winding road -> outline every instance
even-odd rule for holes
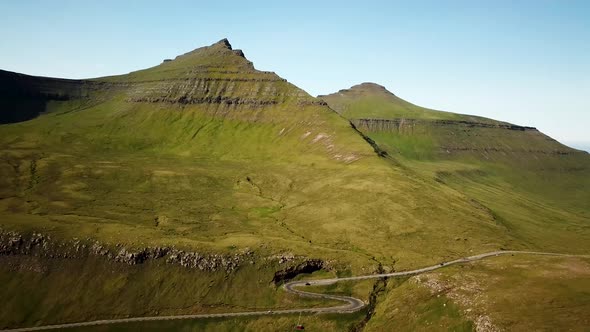
[[[275,310],[256,311],[185,315],[139,317],[82,322],[31,327],[4,330],[0,330],[0,332],[15,332],[38,331],[79,327],[85,327],[110,324],[116,324],[138,322],[181,320],[207,318],[240,317],[247,316],[272,315],[302,313],[350,313],[355,312],[363,308],[366,304],[361,300],[353,297],[337,295],[331,295],[304,291],[297,288],[313,285],[316,286],[327,285],[342,281],[361,280],[388,277],[394,277],[415,275],[439,269],[447,266],[475,261],[494,256],[520,254],[571,257],[590,257],[590,255],[580,255],[525,251],[507,251],[495,251],[462,258],[418,269],[399,272],[397,272],[338,278],[294,281],[285,283],[283,287],[288,292],[305,297],[335,300],[345,303],[339,306],[306,308]]]

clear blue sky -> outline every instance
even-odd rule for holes
[[[124,73],[158,64],[163,60],[227,37],[235,48],[241,48],[258,69],[271,70],[314,95],[330,93],[364,81],[378,82],[406,100],[422,106],[455,112],[481,115],[518,124],[534,126],[562,142],[590,148],[590,1],[410,1],[399,2],[391,1],[276,1],[261,2],[239,1],[208,1],[204,5],[197,1],[19,1],[0,1],[0,68],[35,75],[82,78]]]

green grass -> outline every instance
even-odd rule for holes
[[[467,118],[462,115],[450,113],[441,114],[425,109],[404,108],[408,115],[397,109],[406,104],[382,88],[365,84],[325,97],[331,107],[345,111],[344,116],[353,119],[368,117],[391,119],[420,119],[420,122],[403,122],[388,129],[364,127],[360,129],[402,167],[426,180],[433,180],[467,198],[472,206],[490,217],[500,233],[509,235],[510,239],[504,244],[506,248],[524,247],[542,250],[569,252],[588,252],[590,240],[590,211],[587,203],[590,199],[590,155],[566,147],[535,130],[511,130],[489,125],[502,123],[487,119]],[[430,121],[446,119],[473,121],[489,126],[475,126],[458,123],[443,123]],[[461,234],[457,232],[457,238],[464,238]]]
[[[493,123],[493,120],[475,116],[434,110],[425,108],[415,105],[400,98],[388,91],[383,87],[373,83],[363,83],[330,95],[319,96],[319,98],[327,102],[329,106],[346,118],[351,119],[371,118],[372,119],[397,119],[401,118],[410,119],[435,120],[450,120],[475,121],[489,123]]]
[[[366,327],[365,331],[383,331],[394,327],[398,331],[474,331],[474,324],[461,311],[459,307],[443,295],[434,297],[426,287],[404,280],[391,279],[385,293],[380,296],[378,305],[375,314]]]
[[[366,331],[380,331],[394,326],[397,331],[473,331],[484,328],[502,330],[517,330],[552,331],[556,330],[583,331],[587,328],[590,318],[588,311],[590,304],[590,260],[585,258],[572,258],[525,255],[495,257],[477,262],[450,267],[407,279],[390,279],[386,292],[380,296],[376,313],[367,326]]]
[[[0,227],[26,232],[41,231],[58,239],[93,238],[112,246],[140,247],[165,245],[207,253],[231,253],[249,247],[261,258],[285,252],[325,260],[333,267],[331,275],[353,275],[373,273],[379,265],[397,270],[414,268],[471,254],[507,248],[518,249],[544,248],[566,252],[587,252],[590,248],[588,155],[556,153],[569,151],[538,132],[434,125],[427,120],[454,119],[498,123],[491,120],[423,109],[382,91],[346,107],[345,117],[415,118],[425,120],[411,132],[367,132],[391,157],[380,159],[347,120],[301,90],[270,73],[258,72],[245,60],[220,44],[200,49],[165,64],[126,75],[95,79],[103,88],[89,92],[88,98],[48,102],[46,113],[30,121],[0,126]],[[48,275],[4,270],[1,280],[13,286],[3,290],[13,309],[0,319],[3,324],[45,323],[146,313],[156,310],[202,310],[202,306],[223,304],[223,309],[293,304],[275,288],[260,288],[258,275],[269,276],[281,266],[266,267],[263,272],[248,267],[229,277],[216,274],[191,274],[159,266],[112,272],[74,261],[53,269]],[[469,326],[455,311],[438,312],[439,301],[424,306],[418,319],[403,323],[412,328],[433,321],[447,328]],[[369,286],[340,284],[324,290],[368,297]],[[312,320],[320,329],[337,330],[352,322],[347,317]],[[172,280],[173,286],[165,297],[149,297],[163,279]],[[125,299],[119,303],[87,296],[103,292]],[[246,321],[248,328],[263,328],[271,317]],[[186,328],[213,328],[206,322],[186,322]],[[218,293],[202,294],[212,280]],[[78,271],[90,287],[78,280],[69,271]],[[291,324],[289,317],[281,320],[282,327]],[[505,149],[490,152],[489,146]]]
[[[495,258],[463,266],[441,270],[426,278],[435,280],[445,289],[444,293],[454,301],[467,316],[474,318],[486,315],[495,327],[504,330],[520,330],[553,331],[557,330],[580,331],[586,330],[590,319],[590,259],[574,258],[527,256],[508,256]]]
[[[293,331],[298,322],[303,323],[306,330],[317,331],[346,331],[363,318],[364,313],[360,312],[355,314],[343,315],[333,314],[311,315],[306,314],[302,315],[300,321],[298,315],[289,315],[267,316],[252,318],[207,319],[199,320],[188,320],[160,322],[121,324],[108,326],[93,327],[72,329],[72,331],[88,332],[125,331],[213,331]]]
[[[220,118],[198,105],[184,107],[167,105],[129,104],[114,100],[80,112],[53,112],[28,122],[5,126],[0,142],[2,161],[0,171],[5,174],[0,209],[6,228],[41,229],[63,237],[92,236],[107,242],[146,245],[172,244],[210,250],[222,250],[228,246],[266,248],[270,251],[289,250],[308,256],[338,257],[359,271],[362,265],[370,271],[370,258],[389,259],[394,257],[400,266],[410,267],[465,253],[470,249],[494,249],[505,244],[508,237],[500,235],[488,216],[476,209],[461,195],[378,158],[367,144],[338,116],[317,106],[299,109],[297,116],[271,107],[256,121]],[[469,234],[472,241],[468,244],[454,242],[453,228]],[[316,122],[299,124],[297,119],[316,117]],[[167,221],[155,228],[154,219],[161,216]],[[448,243],[446,251],[436,250],[441,242]],[[348,156],[354,158],[352,163],[342,159]],[[242,115],[252,111],[244,108]]]
[[[108,262],[101,258],[90,258],[82,260],[8,256],[1,257],[0,280],[4,286],[0,293],[5,302],[0,316],[0,327],[30,326],[42,323],[47,324],[142,316],[149,316],[282,309],[302,307],[337,305],[341,302],[302,298],[288,293],[271,282],[275,271],[281,268],[278,264],[261,261],[254,265],[245,265],[236,272],[228,274],[224,272],[201,272],[159,262],[133,266]]]
[[[230,51],[216,46],[155,68],[124,76],[98,79],[107,82],[130,82],[130,88],[105,85],[105,90],[94,91],[87,101],[48,102],[46,114],[30,121],[1,126],[0,145],[0,226],[24,232],[39,231],[58,239],[93,238],[112,246],[119,243],[127,247],[170,246],[206,253],[229,253],[245,248],[253,249],[259,258],[284,253],[324,259],[335,267],[335,273],[357,274],[374,272],[379,262],[399,269],[415,267],[476,250],[495,250],[508,241],[486,215],[473,208],[466,198],[379,158],[346,120],[321,104],[309,104],[311,97],[286,82],[270,80],[269,74],[256,72]],[[17,324],[57,322],[92,318],[97,304],[104,304],[103,317],[135,313],[141,308],[178,308],[189,303],[159,304],[138,299],[159,280],[159,272],[135,277],[136,285],[113,293],[127,301],[116,303],[94,299],[72,309],[72,300],[100,291],[98,285],[87,291],[78,286],[64,293],[64,286],[75,282],[67,271],[82,271],[110,289],[131,279],[120,279],[67,263],[61,272],[46,276],[5,274],[5,280],[17,283],[5,297],[18,302],[29,292],[31,303],[14,303],[15,311],[0,321]],[[256,308],[260,303],[270,305],[268,292],[260,292],[255,271],[241,271],[240,293],[226,289],[228,280],[219,275],[195,275],[195,286],[213,279],[221,293],[229,292],[222,302],[229,306]],[[197,98],[218,94],[227,97],[279,102],[265,105],[185,104],[165,102],[131,102],[132,98],[177,98],[185,94]],[[197,72],[210,78],[207,89],[186,91],[184,79],[190,79]],[[452,232],[457,229],[469,234],[470,242],[454,242]],[[206,299],[190,297],[194,306],[208,303]],[[181,291],[188,276],[180,277],[175,291]],[[232,86],[230,79],[243,79]],[[29,285],[44,284],[37,290]],[[228,60],[227,68],[217,68]]]
[[[503,248],[523,248],[544,251],[588,254],[590,250],[590,158],[588,154],[578,152],[564,146],[535,130],[509,130],[488,125],[502,124],[492,120],[449,113],[436,112],[412,105],[374,86],[366,85],[323,97],[330,106],[349,119],[369,118],[401,120],[399,125],[392,125],[390,129],[364,127],[360,130],[370,138],[401,167],[426,181],[433,181],[468,200],[473,207],[486,215],[497,229],[498,238],[508,235]],[[506,259],[490,268],[484,268],[484,262],[472,271],[455,267],[444,272],[445,276],[453,280],[452,285],[459,289],[469,280],[490,281],[479,283],[487,295],[486,302],[478,304],[478,315],[489,315],[496,324],[505,330],[581,330],[588,324],[587,305],[588,279],[576,273],[567,281],[551,275],[551,269],[558,268],[557,260],[549,261],[530,258],[514,272],[511,268],[520,258]],[[367,326],[367,330],[382,330],[395,325],[397,330],[474,330],[478,322],[473,314],[468,314],[462,303],[455,303],[442,293],[434,297],[421,285],[404,283],[399,287],[390,287],[386,296],[382,296],[377,308],[377,313]],[[474,126],[457,123],[443,123],[432,120],[456,120],[482,123],[488,126]],[[457,229],[455,240],[460,243],[471,241],[471,236]],[[478,298],[480,292],[474,292],[467,297]],[[482,252],[485,244],[472,252]],[[409,122],[402,119],[419,119]]]

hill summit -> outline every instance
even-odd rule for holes
[[[398,97],[383,86],[375,83],[365,82],[337,92],[332,94],[318,96],[318,98],[327,102],[329,106],[339,113],[348,118],[356,118],[393,119],[397,118],[443,120],[459,120],[485,122],[490,122],[491,120],[480,117],[453,113],[433,110],[418,106]]]

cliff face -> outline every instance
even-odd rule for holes
[[[274,105],[287,101],[291,98],[304,97],[305,95],[300,91],[282,91],[281,87],[286,81],[273,74],[262,74],[247,78],[237,77],[224,73],[217,77],[208,77],[209,71],[198,72],[194,71],[192,76],[182,79],[154,81],[135,83],[129,91],[127,100],[131,102],[147,102],[156,103],[161,102],[187,104],[239,104],[251,106],[262,105]]]
[[[521,157],[527,154],[554,155],[581,155],[585,153],[567,147],[540,132],[536,128],[514,125],[500,122],[494,123],[488,123],[454,120],[405,119],[350,119],[351,123],[362,132],[370,136],[379,136],[378,140],[388,136],[412,139],[422,138],[431,142],[432,152],[449,159],[458,154],[465,155],[469,153],[489,159],[496,153],[505,154],[520,153]],[[395,153],[395,145],[389,145],[390,153]]]
[[[501,123],[488,123],[454,120],[433,120],[411,119],[405,119],[402,118],[398,119],[353,119],[349,120],[359,129],[369,131],[386,131],[399,132],[410,131],[415,127],[428,125],[433,127],[456,126],[461,126],[467,128],[491,128],[522,131],[537,131],[537,128]]]
[[[236,269],[245,261],[254,262],[254,253],[248,250],[235,255],[219,254],[212,254],[193,252],[188,252],[171,247],[151,247],[136,249],[128,249],[122,244],[115,244],[112,248],[104,244],[89,238],[82,240],[77,239],[67,240],[55,240],[51,236],[36,232],[29,234],[23,234],[13,231],[5,231],[0,228],[0,255],[29,255],[48,258],[68,258],[72,259],[86,257],[91,255],[102,257],[110,261],[132,265],[142,264],[149,261],[161,259],[167,263],[180,265],[184,267],[204,271],[213,271],[222,270],[230,272]]]

